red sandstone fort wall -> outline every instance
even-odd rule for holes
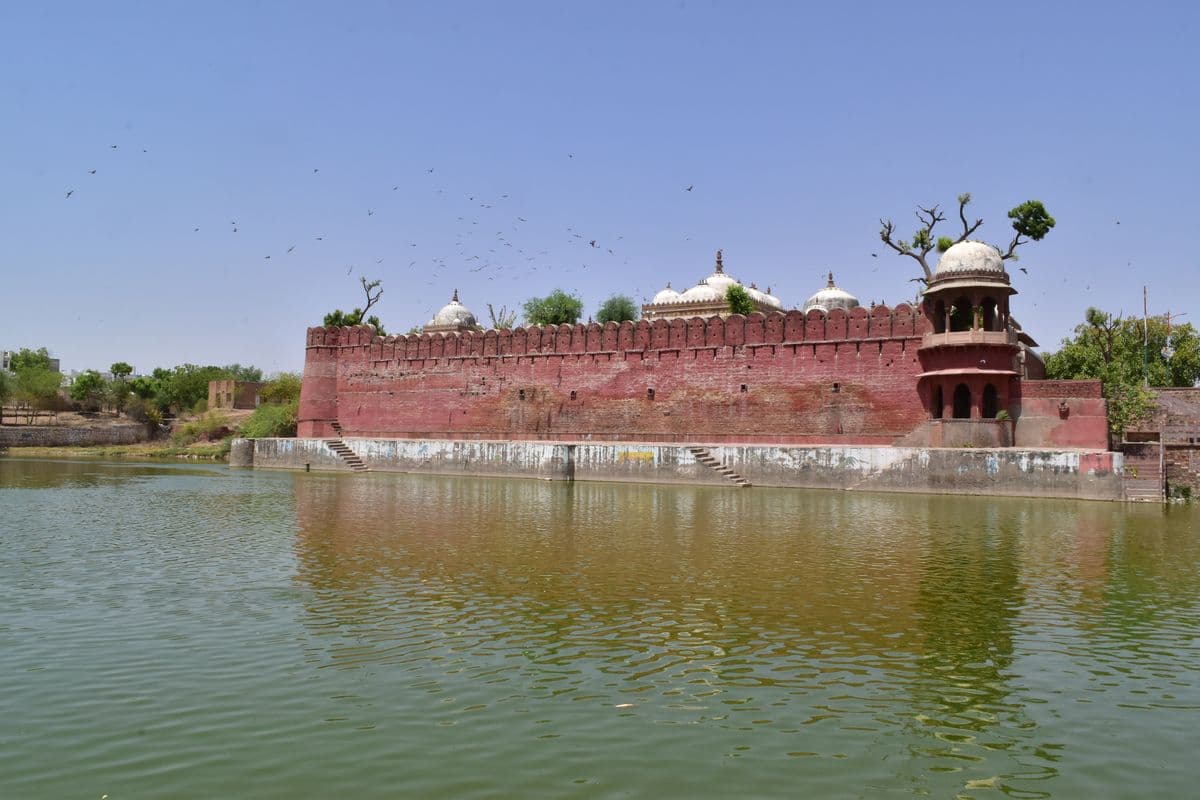
[[[908,305],[817,312],[626,322],[465,333],[378,337],[370,327],[309,328],[299,436],[329,436],[336,420],[346,436],[506,438],[890,443],[926,418],[917,389],[919,337],[929,330],[927,320]]]

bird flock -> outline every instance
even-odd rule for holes
[[[561,239],[555,240],[553,228],[537,227],[532,236],[526,234],[533,217],[516,202],[511,192],[489,193],[455,190],[448,181],[440,181],[437,166],[429,166],[402,182],[388,181],[381,189],[395,193],[405,189],[431,193],[454,210],[454,238],[447,252],[444,240],[439,247],[425,247],[411,236],[404,243],[414,257],[394,259],[401,267],[425,278],[424,285],[434,287],[461,269],[481,280],[494,281],[498,279],[525,280],[545,275],[568,275],[589,270],[608,270],[630,262],[622,247],[625,237],[619,232],[606,237],[580,226],[568,225],[560,231]],[[285,259],[301,250],[305,241],[328,248],[326,232],[310,232],[278,243],[277,248],[253,256],[265,261]],[[92,194],[86,181],[119,168],[101,163],[86,167],[84,181],[64,189],[64,199],[75,203]],[[396,224],[382,205],[364,203],[359,212],[370,221]],[[244,219],[229,217],[225,231],[230,237],[244,235]],[[300,171],[316,182],[328,175],[318,165]],[[189,227],[192,234],[201,234],[214,226],[195,220]],[[383,265],[389,256],[376,254],[374,266]],[[359,265],[346,262],[345,275],[351,275]],[[680,188],[681,193],[692,194],[696,188],[695,183]],[[326,249],[325,261],[336,259],[336,252]],[[110,144],[109,151],[122,150],[122,144]],[[150,148],[128,148],[148,155]],[[574,161],[577,154],[568,152],[567,159]],[[642,294],[640,285],[634,292]]]

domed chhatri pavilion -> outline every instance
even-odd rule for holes
[[[725,317],[731,314],[725,292],[732,286],[743,286],[754,305],[755,311],[766,313],[782,311],[783,306],[780,300],[772,294],[769,287],[765,292],[759,290],[755,284],[744,286],[737,280],[724,272],[722,250],[716,252],[715,271],[684,292],[678,292],[671,288],[670,283],[656,294],[651,302],[642,306],[642,317],[649,320],[701,317],[706,318],[716,316]]]
[[[455,333],[467,331],[477,331],[481,329],[473,312],[460,302],[457,289],[455,289],[450,303],[442,307],[422,329],[423,333]]]
[[[942,255],[924,293],[922,308],[933,330],[924,336],[920,352],[923,369],[920,386],[932,418],[993,419],[1001,411],[1009,413],[1018,378],[1044,378],[1044,364],[1033,349],[1038,344],[1022,331],[1010,314],[1009,298],[1017,292],[1012,287],[999,250],[987,243],[967,240],[953,245]]]

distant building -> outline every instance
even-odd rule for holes
[[[743,286],[754,305],[754,310],[765,314],[784,310],[781,301],[772,295],[769,287],[764,293],[753,283],[745,287],[737,280],[724,272],[722,251],[718,250],[716,254],[715,271],[692,287],[682,292],[674,291],[669,284],[655,295],[651,302],[642,306],[642,317],[646,320],[700,317],[727,316],[731,313],[726,293],[730,286]]]
[[[209,381],[208,400],[208,406],[210,410],[221,408],[228,409],[256,409],[260,403],[260,393],[263,383],[259,382],[227,380]]]

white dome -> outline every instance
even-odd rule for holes
[[[681,302],[711,302],[723,300],[725,296],[723,291],[718,291],[703,281],[682,293],[679,298]]]
[[[963,272],[990,272],[1004,274],[1005,270],[1002,257],[998,250],[991,245],[983,242],[968,240],[953,245],[942,254],[935,270],[935,275],[948,275]]]
[[[829,273],[827,286],[814,294],[804,303],[803,310],[807,312],[813,308],[828,312],[835,308],[849,310],[860,305],[858,299],[849,293],[837,287],[834,283],[832,272]]]
[[[765,292],[758,290],[754,283],[745,288],[750,297],[757,302],[767,305],[773,308],[782,309],[782,302],[777,298],[771,294],[769,289]]]
[[[654,305],[680,302],[681,295],[670,287],[670,282],[666,287],[658,292],[653,298],[651,302]]]
[[[451,302],[444,306],[430,321],[429,325],[438,326],[477,327],[477,321],[475,315],[466,307],[459,302],[457,290],[455,290]]]

